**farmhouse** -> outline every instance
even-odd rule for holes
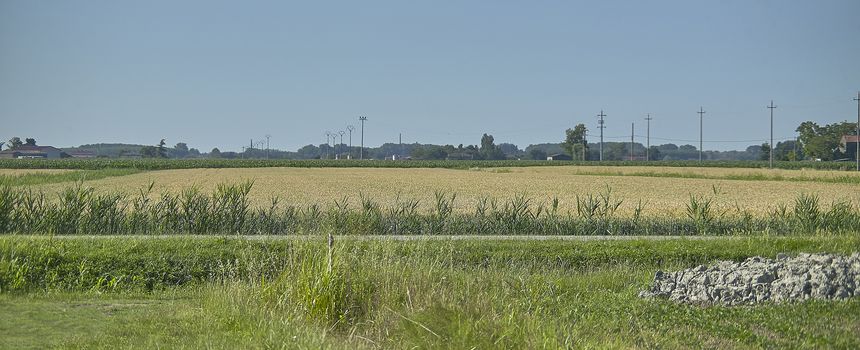
[[[844,153],[853,154],[856,150],[856,145],[858,141],[858,135],[843,135],[840,141],[839,150]]]
[[[94,158],[96,157],[96,153],[92,151],[88,150],[70,150],[65,152],[69,156],[73,158]]]
[[[8,149],[0,152],[0,158],[38,158],[55,159],[69,157],[63,150],[50,146],[31,146],[23,145],[12,149]]]

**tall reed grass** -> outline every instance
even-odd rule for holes
[[[221,184],[210,194],[193,187],[174,193],[165,192],[155,197],[152,183],[131,196],[114,193],[99,193],[79,183],[64,190],[54,199],[34,189],[0,185],[0,233],[69,235],[74,234],[113,235],[152,234],[256,234],[282,235],[331,233],[339,235],[455,235],[470,234],[493,235],[505,234],[520,235],[676,235],[791,234],[858,232],[860,228],[860,210],[850,202],[838,202],[825,206],[816,195],[801,194],[792,206],[778,205],[766,215],[755,216],[739,208],[735,211],[718,208],[713,197],[691,196],[684,217],[645,216],[641,213],[648,204],[640,201],[635,205],[633,217],[616,214],[623,201],[615,197],[609,187],[598,193],[577,195],[576,212],[560,212],[558,199],[552,199],[549,204],[518,194],[509,199],[479,198],[472,211],[457,210],[457,193],[436,192],[432,209],[426,212],[419,210],[419,201],[399,198],[387,206],[360,194],[358,208],[349,207],[349,198],[342,198],[327,206],[320,204],[297,206],[276,197],[266,207],[251,207],[249,197],[253,181],[234,184]]]

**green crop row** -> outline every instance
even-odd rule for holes
[[[443,168],[462,169],[488,167],[567,166],[571,165],[636,166],[748,168],[767,168],[769,163],[760,161],[708,161],[702,162],[690,161],[553,161],[515,160],[489,161],[453,160],[418,160],[396,161],[374,160],[272,160],[250,159],[61,159],[57,160],[37,159],[0,159],[0,169],[87,169],[91,170],[113,168],[127,168],[145,170],[181,169],[202,168],[245,168],[268,167],[355,167],[378,168]],[[853,170],[855,164],[846,162],[783,162],[775,162],[775,167],[782,169],[806,169]]]

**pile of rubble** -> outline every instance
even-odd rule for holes
[[[813,299],[843,299],[860,295],[860,253],[844,256],[825,254],[802,254],[792,258],[780,253],[775,260],[758,257],[749,258],[742,262],[720,261],[710,266],[701,265],[691,269],[668,273],[660,271],[656,272],[653,286],[648,290],[640,292],[639,297],[659,297],[682,303],[699,304],[746,305],[764,302],[780,303]]]

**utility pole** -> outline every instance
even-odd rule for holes
[[[650,121],[654,118],[650,117],[650,113],[646,116],[645,120],[647,121],[646,134],[646,161],[650,161]]]
[[[270,143],[269,143],[271,135],[267,135],[269,134],[265,135],[266,139],[266,159],[270,159]]]
[[[367,119],[368,118],[364,116],[360,116],[359,119],[361,122],[361,142],[360,155],[360,159],[363,159],[364,137],[364,124]]]
[[[352,133],[355,129],[356,128],[352,125],[348,125],[347,128],[347,129],[349,133],[349,138],[348,155],[348,159],[351,159],[352,145],[352,141],[351,137]]]
[[[587,130],[586,130],[583,135],[582,152],[582,160],[585,161],[586,161],[586,157],[587,141]]]
[[[600,118],[598,122],[599,126],[598,127],[600,130],[600,135],[599,154],[599,160],[603,162],[603,129],[605,128],[604,119],[602,119],[606,116],[603,111],[602,109],[599,115],[598,113],[598,116]]]
[[[329,159],[330,157],[330,146],[329,144],[332,134],[330,131],[326,131],[325,133],[326,137],[326,159]]]
[[[702,139],[703,135],[703,114],[707,113],[702,109],[704,108],[700,106],[700,111],[696,112],[699,114],[700,118],[700,137],[699,158],[699,162],[702,162],[703,158],[703,143]]]
[[[631,133],[630,152],[630,160],[633,161],[634,159],[634,143],[635,123],[631,123]]]
[[[769,166],[772,170],[773,166],[774,155],[773,132],[773,115],[774,109],[778,107],[774,105],[773,101],[772,99],[770,105],[766,107],[770,110],[770,133],[769,156]]]
[[[343,136],[345,133],[346,132],[342,130],[337,133],[340,135],[340,141],[339,146],[342,146],[343,144]],[[335,153],[338,154],[337,152]],[[337,148],[335,149],[337,150]]]
[[[855,154],[856,170],[860,172],[860,92],[858,92],[857,97],[853,99],[858,102],[858,118],[856,128],[856,137],[857,137],[855,145],[856,145]]]
[[[398,158],[402,157],[403,153],[402,138],[402,133],[399,133],[399,139]]]

